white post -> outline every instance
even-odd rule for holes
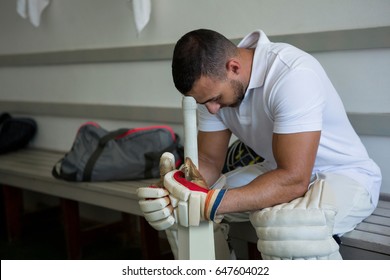
[[[178,258],[183,260],[186,259],[196,259],[200,260],[215,259],[213,222],[201,222],[199,226],[192,226],[186,227],[178,225]],[[182,105],[184,121],[184,147],[185,157],[191,158],[195,165],[198,166],[197,128],[196,110],[197,106],[195,99],[191,97],[185,96],[182,100]]]

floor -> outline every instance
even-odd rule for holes
[[[22,235],[18,241],[9,242],[8,240],[4,222],[4,214],[1,209],[0,242],[0,256],[2,260],[58,260],[67,259],[66,246],[63,228],[61,221],[60,211],[54,209],[44,214],[30,216],[28,221],[23,228]],[[82,259],[89,260],[123,260],[142,259],[142,253],[138,241],[129,241],[125,232],[117,232],[113,233],[108,233],[83,247],[82,252]]]

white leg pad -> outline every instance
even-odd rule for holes
[[[250,220],[255,229],[259,239],[257,246],[262,255],[263,259],[342,259],[338,251],[339,247],[332,236],[335,215],[336,211],[329,205],[325,205],[321,200],[324,184],[327,184],[322,180],[318,180],[303,197],[298,198],[290,202],[267,208],[254,212],[250,216]]]

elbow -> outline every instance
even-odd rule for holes
[[[292,191],[291,190],[292,199],[293,199],[304,196],[308,189],[308,187],[310,183],[310,177],[304,176],[292,176],[289,181],[290,181],[288,185]]]
[[[300,183],[295,185],[294,190],[295,188],[295,198],[296,198],[304,196],[308,189],[308,187],[309,183],[305,181],[303,181]]]
[[[296,188],[296,197],[299,197],[304,196],[308,189],[310,182],[310,178],[306,179],[299,180],[301,181],[296,185],[295,190]]]

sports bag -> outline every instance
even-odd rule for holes
[[[225,173],[233,170],[237,168],[242,167],[249,165],[258,163],[264,161],[264,159],[253,151],[254,150],[249,147],[240,140],[238,139],[232,143],[229,147],[227,153],[224,166],[222,172]]]
[[[113,131],[108,131],[93,122],[89,122],[82,125],[79,129],[71,149],[67,154],[56,163],[51,172],[55,178],[62,179],[69,181],[105,181],[130,180],[150,178],[159,178],[159,164],[160,156],[165,152],[170,152],[174,154],[177,161],[175,167],[179,167],[182,161],[182,148],[179,143],[179,139],[170,126],[153,126],[129,129],[120,129]]]
[[[36,134],[37,129],[37,125],[34,119],[28,118],[17,118],[13,117],[8,113],[4,113],[0,115],[0,154],[4,154],[9,152],[18,150],[22,148],[26,147]]]

